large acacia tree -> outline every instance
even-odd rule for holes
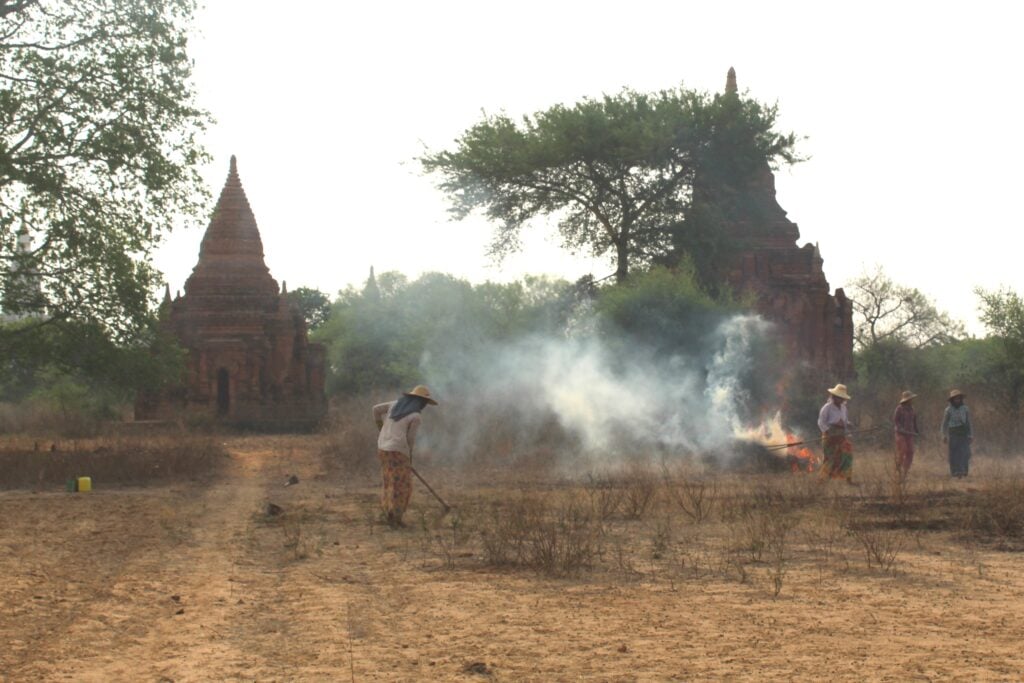
[[[463,133],[451,150],[426,154],[421,160],[425,171],[440,174],[440,187],[449,194],[454,215],[460,219],[479,209],[497,225],[490,253],[499,258],[519,249],[522,228],[539,216],[555,216],[565,248],[613,255],[618,281],[625,280],[631,266],[647,263],[668,252],[693,197],[694,180],[704,171],[721,168],[721,153],[731,154],[730,168],[750,169],[780,160],[793,161],[794,136],[775,133],[776,108],[763,106],[732,91],[714,97],[681,87],[650,94],[629,90],[597,99],[585,99],[571,106],[556,105],[517,121],[503,114],[488,116]]]
[[[36,313],[35,322],[0,330],[0,350],[11,348],[12,339],[23,339],[36,325],[83,324],[105,330],[114,339],[129,339],[145,327],[150,311],[150,298],[160,277],[149,261],[152,249],[177,220],[197,216],[205,195],[196,167],[206,157],[197,140],[209,117],[195,105],[186,35],[195,7],[194,0],[0,0],[0,289],[6,313]],[[31,252],[19,254],[14,236],[24,231],[33,239]]]

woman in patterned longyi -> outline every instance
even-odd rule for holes
[[[418,385],[395,401],[375,405],[372,412],[379,431],[378,444],[378,456],[381,463],[382,479],[381,505],[388,524],[391,528],[404,526],[402,518],[411,498],[412,486],[412,454],[416,433],[421,421],[420,411],[427,405],[437,405],[426,386]]]
[[[848,435],[849,430],[852,426],[848,418],[846,403],[850,398],[845,385],[837,384],[834,388],[826,390],[831,396],[819,412],[818,425],[821,432],[824,456],[821,471],[823,476],[833,479],[843,479],[852,485],[853,447]]]
[[[918,396],[910,391],[903,391],[898,405],[894,412],[893,419],[895,438],[895,469],[900,481],[905,481],[913,461],[915,449],[915,438],[920,435],[916,417],[913,407],[913,400]]]

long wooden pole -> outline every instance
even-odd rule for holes
[[[784,444],[766,445],[765,450],[780,450],[795,446],[796,446],[819,442],[820,438]],[[877,431],[884,428],[889,428],[891,425],[880,425],[872,428],[846,433],[846,435],[853,435],[867,433]]]
[[[444,513],[446,514],[452,509],[436,492],[418,472],[416,469],[411,466],[409,467],[412,472],[428,490],[442,505],[444,509]]]

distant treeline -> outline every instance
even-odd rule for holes
[[[743,308],[728,295],[712,296],[700,287],[694,270],[685,263],[671,270],[658,267],[639,273],[624,283],[595,283],[590,277],[571,283],[564,280],[529,276],[516,282],[473,284],[446,274],[428,273],[412,281],[394,271],[370,278],[363,288],[346,288],[331,305],[326,320],[313,331],[313,339],[327,344],[329,365],[328,390],[330,394],[359,393],[382,387],[395,388],[424,381],[424,364],[428,362],[436,379],[457,374],[461,360],[484,347],[533,336],[564,337],[583,327],[591,328],[611,345],[642,346],[655,354],[668,354],[694,348],[711,324]]]

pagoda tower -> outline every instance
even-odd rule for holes
[[[824,272],[822,256],[817,244],[798,245],[800,234],[797,224],[791,221],[777,200],[774,174],[765,161],[742,191],[743,201],[739,212],[725,228],[733,243],[740,246],[725,277],[736,292],[749,292],[755,295],[757,310],[761,315],[777,324],[789,353],[790,360],[800,364],[823,383],[853,380],[853,306],[841,287],[832,292]],[[738,97],[735,72],[731,67],[727,77],[725,97]]]
[[[694,200],[712,209],[706,213],[719,217],[714,225],[717,239],[724,245],[721,260],[714,263],[716,276],[736,294],[752,297],[756,312],[774,323],[786,352],[787,366],[824,386],[854,378],[852,303],[841,288],[832,291],[824,273],[822,256],[817,244],[798,245],[800,230],[777,201],[774,175],[767,161],[748,172],[740,172],[731,166],[730,151],[726,143],[718,152],[719,165],[712,170],[714,177],[710,179],[698,175],[694,181]],[[725,107],[741,105],[735,70],[730,68],[727,75],[725,92],[718,96]]]
[[[238,175],[236,159],[232,155],[228,176],[200,246],[198,262],[184,285],[184,294],[172,300],[167,289],[162,310],[164,327],[173,333],[188,353],[184,381],[177,388],[154,395],[141,395],[136,402],[136,419],[172,419],[184,416],[202,416],[228,423],[270,430],[309,429],[316,425],[326,412],[324,346],[308,342],[306,324],[301,312],[272,277],[266,264],[259,230]]]

